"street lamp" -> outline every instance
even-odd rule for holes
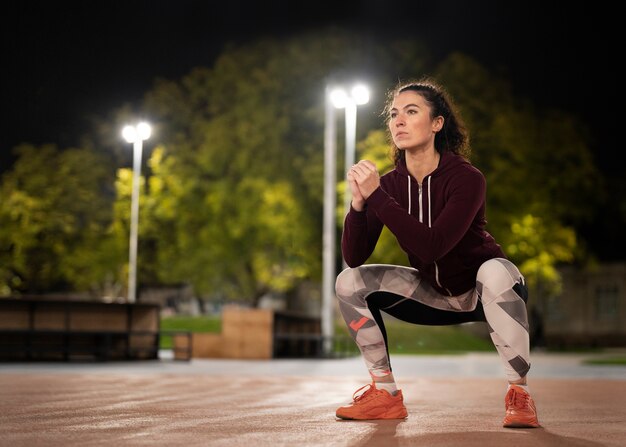
[[[136,278],[138,227],[139,205],[139,187],[142,152],[142,143],[150,137],[151,131],[151,126],[143,121],[135,126],[128,125],[123,128],[122,134],[128,143],[133,143],[133,169],[132,192],[129,256],[128,302],[133,303],[136,301]]]
[[[323,266],[321,328],[324,342],[323,347],[325,353],[330,353],[332,349],[332,339],[334,332],[333,308],[335,296],[334,284],[336,279],[335,256],[336,244],[335,229],[336,213],[336,123],[335,108],[346,108],[346,142],[345,167],[346,171],[354,162],[355,156],[356,130],[356,106],[369,102],[369,91],[363,84],[356,84],[350,91],[349,95],[344,89],[327,87],[325,91],[325,122],[324,145],[324,182],[323,223]],[[346,191],[344,197],[346,214],[349,210],[351,197],[348,185],[346,185]]]
[[[333,307],[335,294],[334,283],[336,274],[335,263],[335,246],[336,242],[335,231],[336,183],[336,127],[335,110],[331,98],[331,89],[326,86],[325,95],[325,118],[324,141],[324,179],[323,222],[323,262],[321,327],[323,339],[323,352],[328,355],[332,349],[332,338],[334,334]]]

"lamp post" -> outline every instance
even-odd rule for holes
[[[358,84],[351,89],[349,96],[342,88],[332,88],[327,86],[325,92],[325,121],[324,144],[324,172],[323,239],[323,268],[321,326],[324,343],[323,348],[325,353],[329,354],[332,350],[332,338],[334,334],[334,327],[333,308],[335,296],[334,284],[336,277],[335,255],[336,245],[335,229],[336,211],[336,124],[335,108],[346,108],[346,169],[354,163],[355,155],[356,131],[356,106],[369,102],[369,91],[365,86]],[[349,210],[351,197],[349,188],[347,186],[344,197],[346,214]]]
[[[132,189],[131,212],[130,234],[129,249],[129,265],[128,294],[127,301],[133,304],[136,300],[136,286],[138,231],[139,201],[139,187],[143,141],[149,138],[151,133],[151,127],[146,122],[142,122],[134,126],[129,125],[124,127],[122,134],[128,143],[133,143],[133,170]]]
[[[324,184],[323,217],[323,264],[321,325],[323,340],[323,352],[328,355],[332,350],[332,338],[334,334],[333,307],[335,293],[334,288],[334,282],[336,273],[335,266],[335,218],[336,196],[336,128],[335,109],[331,100],[331,90],[328,86],[325,91],[325,118],[324,141]]]

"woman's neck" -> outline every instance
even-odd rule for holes
[[[408,171],[418,182],[420,185],[426,176],[434,171],[438,166],[440,158],[439,152],[432,146],[430,149],[417,151],[405,151],[405,158]]]

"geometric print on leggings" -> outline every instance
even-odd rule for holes
[[[380,291],[392,293],[437,309],[449,311],[462,312],[472,311],[476,306],[478,296],[473,289],[458,296],[444,296],[431,287],[427,282],[421,280],[421,276],[417,270],[409,267],[381,264],[368,264],[352,269],[347,269],[338,276],[336,286],[336,291],[339,299],[347,301],[354,305],[366,307],[365,300],[369,294]]]
[[[349,329],[351,335],[360,350],[369,372],[374,377],[383,377],[391,373],[390,366],[383,335],[381,331],[369,309],[357,308],[350,306],[343,301],[339,301],[339,308]]]
[[[523,278],[516,266],[506,259],[493,259],[482,265],[477,276],[477,289],[481,299],[488,324],[490,335],[502,361],[509,381],[516,381],[526,376],[530,368],[529,351],[529,327],[525,300],[527,291]]]
[[[426,282],[422,281],[418,271],[410,267],[378,264],[367,264],[359,267],[346,269],[337,276],[336,291],[340,310],[352,336],[360,350],[370,373],[374,377],[381,377],[390,373],[391,368],[383,335],[367,305],[366,299],[372,293],[379,291],[389,292],[405,298],[395,301],[383,311],[407,300],[415,301],[437,309],[456,312],[474,310],[477,300],[481,300],[492,340],[503,363],[508,381],[516,381],[525,376],[530,369],[528,320],[526,306],[527,291],[523,277],[515,265],[506,259],[497,258],[486,261],[478,270],[476,287],[462,295],[453,297],[441,295]]]
[[[472,311],[476,304],[477,295],[474,291],[455,297],[444,297],[436,291],[427,283],[421,280],[419,273],[415,269],[402,266],[375,264],[370,264],[351,269],[346,269],[338,277],[336,283],[336,292],[339,302],[339,308],[352,336],[360,350],[370,373],[374,377],[383,377],[391,372],[390,363],[383,335],[367,305],[366,299],[372,293],[380,291],[389,292],[404,297],[390,305],[387,309],[407,300],[414,300],[429,306],[450,311]]]
[[[403,268],[395,274],[390,273],[398,268],[394,266],[377,266],[381,268],[364,268],[346,269],[338,277],[336,283],[336,292],[339,302],[339,308],[350,333],[361,353],[371,376],[380,378],[390,374],[391,369],[383,334],[367,305],[366,299],[369,294],[375,291],[388,288],[404,292],[404,295],[411,294],[416,286],[414,276],[410,274],[409,269]]]

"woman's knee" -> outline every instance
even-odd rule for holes
[[[481,296],[485,298],[485,290],[486,288],[493,297],[501,295],[512,289],[519,297],[525,301],[526,296],[527,296],[523,277],[515,265],[506,259],[495,258],[486,261],[480,267],[477,273],[477,287]],[[484,298],[482,304],[486,304]]]
[[[357,268],[345,268],[337,277],[335,285],[335,291],[338,296],[349,296],[355,293],[355,280],[356,272]]]

